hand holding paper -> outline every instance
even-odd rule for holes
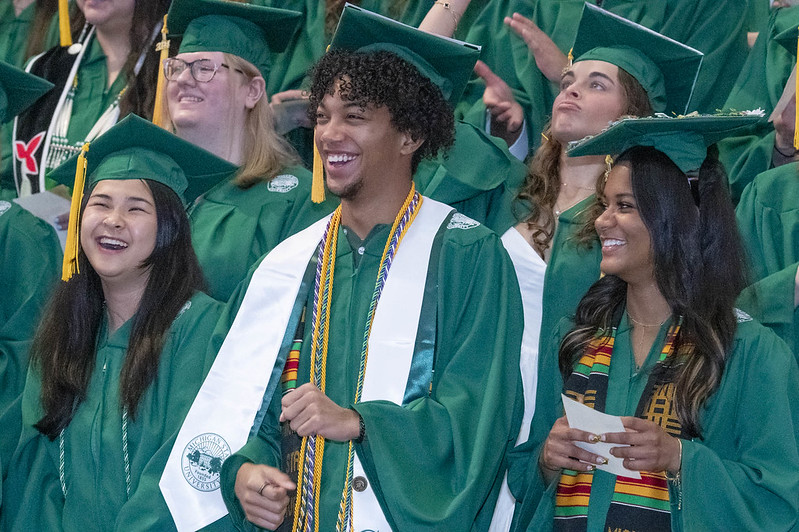
[[[598,435],[613,433],[626,432],[620,417],[606,414],[595,410],[562,395],[562,399],[567,419],[571,428],[575,428]],[[609,450],[620,445],[601,441],[596,443],[591,443],[576,441],[575,445],[590,452],[608,458],[608,464],[597,464],[596,468],[616,475],[633,478],[640,479],[640,473],[626,468],[623,464],[623,459],[613,456]]]

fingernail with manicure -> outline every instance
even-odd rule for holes
[[[605,465],[608,463],[608,459],[607,459],[603,457],[598,457],[597,459],[597,463],[601,465]]]

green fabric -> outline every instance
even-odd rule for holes
[[[449,205],[500,234],[517,222],[513,209],[513,200],[527,173],[527,167],[509,153],[505,142],[463,122],[457,121],[455,125],[455,145],[444,155],[439,155],[435,160],[422,160],[414,175],[414,181],[419,192],[426,196]]]
[[[576,235],[585,223],[581,213],[592,206],[597,199],[593,194],[560,215],[557,229],[551,243],[551,254],[548,260],[544,279],[543,304],[540,339],[542,343],[563,317],[572,317],[580,301],[592,284],[600,278],[601,249],[598,238],[590,242],[590,247],[578,242]],[[549,355],[539,348],[539,367],[544,357]]]
[[[0,62],[0,122],[8,122],[31,105],[44,94],[53,88],[53,84],[43,79],[28,73],[8,63]]]
[[[23,432],[4,484],[3,530],[53,530],[76,531],[109,530],[173,530],[174,525],[158,484],[169,453],[182,422],[212,362],[212,357],[205,355],[208,342],[221,311],[221,305],[204,294],[196,294],[170,328],[161,355],[157,376],[140,401],[137,419],[129,421],[127,429],[131,472],[131,499],[126,500],[121,421],[118,392],[120,371],[125,357],[132,321],[128,322],[108,338],[105,323],[99,335],[95,366],[84,401],[65,431],[65,474],[68,496],[65,502],[59,482],[59,439],[51,442],[32,427],[41,415],[39,396],[40,383],[36,372],[29,373],[22,401]]]
[[[799,163],[791,163],[760,174],[744,191],[736,210],[736,215],[740,232],[749,253],[752,277],[756,282],[744,292],[739,300],[740,307],[773,330],[792,347],[794,354],[799,355],[799,316],[794,307],[795,279],[799,254],[799,235],[796,230],[799,225]]]
[[[330,46],[331,49],[362,50],[369,51],[379,44],[379,49],[393,52],[412,64],[424,75],[440,88],[445,98],[453,102],[457,102],[480,54],[479,49],[475,46],[446,39],[397,22],[353,5],[347,5],[344,9]]]
[[[799,413],[795,407],[799,398],[799,370],[786,345],[773,333],[742,314],[720,386],[701,411],[702,439],[683,440],[681,483],[682,508],[678,509],[679,494],[671,484],[671,530],[788,530],[794,525],[799,505],[799,459],[796,443],[799,432]],[[552,529],[555,482],[546,487],[537,467],[540,448],[555,421],[563,415],[560,393],[563,382],[557,369],[557,352],[560,341],[572,324],[564,319],[549,340],[545,359],[553,361],[540,369],[536,411],[529,441],[512,452],[509,481],[512,490],[522,501],[517,507],[515,530],[543,531]],[[641,370],[636,372],[630,342],[630,329],[622,319],[610,369],[607,414],[632,416],[654,361],[652,351]],[[599,471],[595,475],[589,507],[589,532],[602,531],[615,476]]]
[[[214,0],[178,0],[170,6],[167,24],[170,35],[182,35],[179,53],[210,51],[230,53],[246,60],[256,66],[265,78],[269,75],[272,53],[283,51],[296,30],[301,21],[301,14],[283,9],[267,8],[253,4]]]
[[[747,56],[748,50],[742,14],[747,5],[747,0],[737,0],[722,3],[712,0],[604,0],[603,8],[694,48],[705,54],[690,107],[701,112],[713,112],[722,106]],[[502,22],[515,11],[531,19],[551,38],[564,54],[571,48],[584,4],[584,0],[559,0],[555,2],[520,0],[496,0],[489,3],[477,17],[464,40],[483,46],[481,58],[516,91],[517,98],[525,111],[531,150],[538,146],[540,133],[551,114],[552,103],[559,89],[542,75],[523,40]],[[458,117],[477,125],[485,124],[485,108],[481,100],[485,85],[480,79],[472,79],[457,110]]]
[[[795,63],[795,43],[793,52],[788,50],[776,40],[777,36],[799,25],[799,6],[772,10],[768,20],[760,29],[758,37],[723,107],[738,110],[760,108],[769,116],[781,96]],[[772,124],[764,121],[752,130],[738,136],[721,141],[718,146],[720,159],[727,170],[732,198],[737,203],[743,190],[758,174],[771,168],[775,137]]]
[[[626,118],[615,123],[597,135],[583,139],[570,145],[567,152],[569,156],[576,156],[609,154],[618,155],[635,146],[651,146],[665,154],[685,173],[698,170],[707,156],[707,147],[716,143],[723,138],[737,133],[755,125],[761,121],[761,117],[727,116],[692,116],[681,118],[658,117]]]
[[[224,160],[135,115],[130,114],[92,142],[86,155],[86,187],[90,188],[101,180],[147,179],[158,182],[170,188],[187,203],[191,203],[199,196],[235,170],[235,166]],[[70,186],[74,183],[74,178],[79,156],[75,155],[53,170],[49,177],[57,182]]]
[[[518,355],[522,332],[520,295],[511,288],[516,282],[511,263],[497,236],[480,226],[467,229],[447,229],[443,238],[437,280],[438,303],[435,364],[431,394],[403,406],[383,401],[362,402],[356,407],[365,422],[367,437],[356,449],[382,507],[395,530],[470,530],[477,515],[490,518],[503,473],[500,468],[504,451],[516,439],[521,415],[518,370]],[[352,405],[363,331],[362,326],[366,317],[380,259],[390,227],[378,225],[367,238],[357,269],[353,265],[353,253],[343,229],[339,233],[330,327],[330,358],[327,367],[327,395],[340,406]],[[255,438],[223,466],[223,495],[235,521],[244,526],[243,514],[232,490],[236,467],[246,460],[274,465],[277,459],[279,390],[271,403],[271,413]],[[319,530],[334,530],[346,461],[346,443],[327,442],[322,475]],[[298,386],[309,380],[309,352],[311,327],[307,327],[301,355]],[[243,288],[229,305],[235,308],[243,295]]]
[[[244,280],[250,268],[263,256],[286,238],[309,226],[334,210],[339,200],[328,193],[325,203],[315,204],[310,201],[311,173],[300,167],[290,167],[282,170],[274,180],[257,184],[243,190],[229,180],[219,184],[199,199],[189,211],[193,245],[203,270],[208,287],[207,293],[220,301],[227,301],[240,281]]]
[[[28,364],[28,351],[41,312],[49,299],[50,291],[60,277],[62,256],[59,240],[52,227],[13,202],[0,201],[0,255],[2,259],[0,270],[0,292],[3,296],[0,300],[0,435],[0,464],[7,463],[12,455],[21,428],[20,407],[17,401],[23,390]]]

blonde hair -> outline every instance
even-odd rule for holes
[[[293,147],[281,136],[275,130],[273,115],[266,93],[246,115],[243,153],[245,158],[235,178],[234,182],[241,188],[247,188],[263,181],[268,181],[276,177],[283,168],[300,163],[300,159]],[[261,75],[257,68],[251,63],[233,54],[224,53],[224,59],[231,69],[240,69],[250,80]],[[232,79],[236,76],[231,76],[231,83],[237,83]]]
[[[247,113],[244,128],[245,132],[242,150],[244,159],[233,180],[238,187],[246,189],[260,182],[269,181],[278,175],[285,167],[300,164],[300,159],[295,150],[285,139],[276,132],[272,112],[265,92],[261,99]],[[262,75],[252,63],[233,54],[223,53],[224,60],[231,70],[240,70],[247,78],[247,82]],[[162,106],[166,129],[175,133],[175,127],[170,117],[165,90],[162,99],[156,104]],[[229,76],[229,83],[232,88],[241,83],[236,76]]]

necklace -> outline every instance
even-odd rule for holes
[[[663,319],[660,323],[654,324],[646,324],[639,321],[632,317],[632,315],[628,313],[628,317],[633,324],[640,326],[645,328],[660,327],[671,317],[670,315]]]
[[[595,186],[582,186],[573,184],[563,180],[561,182],[562,187],[563,186],[570,187],[575,189],[582,190],[589,190],[593,192],[597,189]]]
[[[553,207],[553,211],[557,219],[560,215],[564,212],[569,210],[582,201],[586,199],[587,196],[578,199],[565,207],[558,207],[557,202]]]

